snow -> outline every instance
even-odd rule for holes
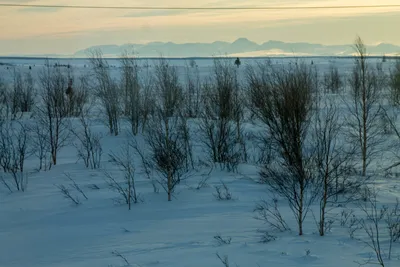
[[[267,243],[261,243],[261,234],[258,230],[266,229],[266,225],[261,221],[255,219],[253,210],[258,201],[271,199],[266,186],[257,182],[259,166],[248,164],[240,165],[238,173],[229,173],[214,167],[204,188],[195,189],[199,182],[210,169],[205,167],[196,172],[179,186],[172,202],[167,202],[167,195],[161,190],[154,194],[152,185],[138,166],[136,175],[137,189],[143,202],[134,205],[129,212],[126,205],[116,203],[117,193],[109,190],[102,171],[86,169],[81,161],[77,162],[75,147],[67,146],[60,151],[58,162],[50,171],[34,172],[39,160],[33,157],[27,159],[27,166],[31,168],[27,192],[9,193],[0,185],[0,267],[79,267],[126,266],[124,260],[112,253],[118,252],[125,257],[131,266],[193,267],[208,266],[223,266],[216,254],[228,256],[231,266],[306,266],[345,267],[358,266],[373,255],[371,249],[361,242],[350,238],[347,227],[340,225],[340,214],[344,207],[334,207],[329,216],[337,219],[325,237],[318,236],[316,224],[310,212],[306,220],[304,236],[297,236],[295,221],[286,201],[279,198],[280,210],[293,231],[282,233],[273,233],[278,239]],[[381,175],[374,182],[379,191],[379,204],[393,204],[400,195],[400,179],[395,177],[386,178]],[[94,119],[92,127],[103,133],[102,145],[105,152],[102,163],[104,168],[112,168],[107,161],[107,153],[118,149],[129,137],[124,133],[117,137],[109,136],[102,122]],[[73,191],[83,203],[77,206],[64,198],[55,185],[70,184],[64,173],[69,173],[89,197],[87,201],[77,192]],[[351,59],[314,58],[315,67],[323,73],[331,63],[337,64],[341,73],[349,72],[352,64]],[[28,66],[34,66],[31,71],[36,75],[44,61],[24,59],[1,59],[3,63],[15,64],[17,68],[28,71]],[[233,196],[233,200],[219,201],[214,197],[215,188],[221,181],[225,181]],[[86,71],[84,60],[59,60],[63,64],[70,64],[77,73]],[[212,59],[196,60],[202,75],[206,75],[211,71]],[[400,243],[394,243],[394,259],[386,262],[386,266],[400,266]],[[219,245],[215,239],[216,234],[232,240],[230,244]],[[10,76],[6,66],[0,66],[0,75],[7,80]],[[171,64],[178,65],[183,72],[184,60],[171,60]],[[354,204],[349,204],[347,208],[356,210],[356,214],[363,215]],[[273,61],[286,63],[291,59],[273,59]],[[366,239],[361,229],[357,235],[362,239]],[[392,63],[384,64],[386,72]],[[318,204],[311,207],[317,212]],[[94,183],[99,189],[91,188]],[[134,164],[141,165],[139,159]],[[249,63],[242,59],[242,64]]]

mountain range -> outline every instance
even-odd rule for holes
[[[240,38],[231,43],[228,42],[218,41],[211,43],[189,43],[179,44],[171,42],[153,42],[145,44],[104,45],[94,46],[76,52],[73,57],[87,57],[87,52],[93,49],[100,49],[106,57],[119,57],[123,51],[127,50],[131,51],[133,49],[134,53],[141,57],[158,57],[162,55],[166,57],[207,57],[227,55],[228,56],[249,57],[272,56],[349,56],[354,53],[354,49],[352,45],[326,45],[302,42],[292,43],[271,40],[262,44],[258,44],[245,38]],[[368,45],[367,50],[369,55],[374,56],[390,55],[392,56],[400,54],[400,46],[384,43],[376,45]]]

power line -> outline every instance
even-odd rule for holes
[[[382,8],[393,8],[400,7],[400,4],[384,5],[350,5],[348,6],[344,5],[340,6],[277,6],[261,7],[263,6],[255,7],[248,6],[246,7],[183,7],[153,6],[107,6],[85,5],[52,5],[30,4],[20,4],[4,3],[0,3],[0,7],[17,7],[40,8],[57,8],[80,9],[111,9],[134,10],[288,10],[321,9],[359,9]]]

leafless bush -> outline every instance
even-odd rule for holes
[[[116,250],[112,252],[112,255],[117,257],[121,259],[125,262],[126,266],[131,266],[129,262],[126,257]]]
[[[362,175],[366,176],[367,168],[371,161],[380,151],[379,146],[382,142],[382,130],[379,124],[379,119],[381,112],[381,106],[379,102],[381,97],[381,91],[384,86],[384,75],[378,68],[372,69],[368,61],[366,48],[359,36],[355,42],[356,55],[354,59],[354,67],[348,82],[350,87],[350,102],[344,100],[350,114],[346,118],[348,129],[348,138],[349,143],[357,143],[359,147],[359,151],[361,155],[362,163]]]
[[[200,180],[195,188],[197,190],[199,190],[203,188],[209,187],[209,184],[207,182],[210,178],[209,174],[204,176],[203,176],[201,180]]]
[[[393,105],[398,106],[400,105],[400,59],[397,59],[394,69],[391,72],[389,83],[390,93],[390,100]]]
[[[211,159],[215,163],[220,163],[222,168],[225,168],[229,171],[236,171],[237,167],[240,162],[242,146],[238,143],[236,137],[235,129],[232,122],[226,119],[213,119],[204,114],[201,119],[200,125],[201,135],[201,141],[205,146]]]
[[[216,254],[217,257],[225,267],[230,267],[229,260],[228,256],[226,255],[222,257],[217,253]]]
[[[139,196],[137,193],[135,183],[135,168],[133,164],[133,155],[131,149],[128,143],[123,150],[123,147],[118,154],[113,153],[109,154],[109,160],[113,165],[117,166],[124,176],[124,182],[119,182],[115,177],[106,171],[103,171],[108,179],[108,184],[110,188],[114,190],[120,194],[127,205],[129,210],[131,209],[131,203],[139,203]]]
[[[390,116],[384,108],[382,108],[382,112],[379,117],[380,125],[383,134],[388,135],[397,134],[395,133],[395,129],[392,125],[391,121],[395,121],[397,117],[397,114],[392,115],[392,117],[390,117]]]
[[[359,222],[360,228],[364,230],[367,235],[367,240],[362,240],[364,239],[357,238],[357,240],[361,241],[366,245],[371,248],[375,255],[379,265],[383,267],[385,266],[384,261],[384,250],[381,244],[382,244],[381,235],[380,224],[385,218],[386,209],[384,206],[381,210],[378,206],[378,203],[376,197],[376,192],[369,200],[369,201],[365,203],[360,205],[360,207],[366,215],[366,219],[360,219]]]
[[[8,94],[8,88],[4,81],[3,80],[1,76],[0,79],[0,122],[1,122],[9,117],[10,111],[9,99]]]
[[[29,135],[27,127],[24,124],[15,122],[9,122],[1,124],[0,135],[0,165],[3,169],[4,173],[9,174],[12,178],[13,182],[15,186],[18,191],[25,191],[27,186],[28,178],[27,174],[24,173],[24,168],[26,157],[28,156],[29,146],[30,144],[28,138]]]
[[[0,175],[0,179],[5,188],[8,189],[9,192],[12,193],[13,193],[13,189],[12,191],[11,187],[4,178],[3,175]]]
[[[340,76],[338,69],[335,65],[332,64],[329,68],[328,72],[324,74],[323,81],[323,85],[325,89],[326,92],[332,93],[336,94],[340,92],[343,86],[343,82]]]
[[[125,114],[128,118],[131,125],[132,133],[135,135],[137,135],[141,118],[141,105],[140,107],[142,93],[139,75],[139,67],[134,56],[134,54],[126,50],[123,53],[120,58],[120,60],[122,67],[122,73],[121,82],[124,93],[124,108]]]
[[[14,69],[13,78],[13,85],[12,89],[9,93],[9,98],[11,102],[11,112],[15,120],[18,113],[28,112],[32,111],[33,107],[35,103],[35,94],[36,94],[34,86],[34,81],[32,76],[30,72],[23,74],[21,72]]]
[[[315,117],[315,122],[313,125],[313,130],[311,136],[314,152],[312,158],[315,170],[316,179],[314,187],[317,193],[320,205],[319,219],[317,220],[319,235],[324,236],[326,227],[330,224],[326,219],[328,212],[327,207],[330,202],[338,202],[338,194],[345,195],[342,187],[338,186],[345,184],[348,180],[345,171],[347,167],[352,166],[354,151],[354,146],[340,142],[341,136],[339,135],[343,128],[339,121],[339,116],[337,108],[334,104],[330,102],[322,103],[318,101]]]
[[[103,57],[101,50],[94,50],[89,52],[89,58],[90,64],[94,73],[94,78],[96,83],[94,86],[94,90],[97,97],[99,99],[106,114],[107,119],[106,119],[110,134],[117,136],[119,133],[119,125],[121,112],[122,108],[120,102],[121,93],[116,81],[112,78],[109,70],[109,66],[107,62]]]
[[[350,219],[347,224],[349,236],[351,239],[355,239],[355,233],[359,230],[361,229],[360,225],[359,221],[360,222],[359,218],[358,218],[353,214],[350,218]]]
[[[256,219],[264,221],[272,230],[276,230],[280,232],[282,232],[290,230],[290,228],[283,217],[279,209],[278,205],[278,201],[275,197],[273,200],[273,205],[268,202],[264,200],[258,203],[253,211],[257,213],[255,217]]]
[[[222,181],[221,180],[221,185],[217,186],[215,186],[215,190],[214,197],[218,200],[232,200],[232,195],[227,185]]]
[[[87,201],[88,199],[88,198],[84,192],[81,188],[75,181],[71,176],[69,173],[65,173],[64,175],[73,183],[70,186],[80,193]]]
[[[393,132],[396,137],[396,141],[394,142],[392,147],[393,149],[393,153],[396,159],[396,161],[387,167],[385,169],[386,172],[390,171],[394,168],[400,165],[400,156],[398,152],[398,149],[400,145],[400,130],[397,125],[396,120],[400,112],[396,109],[393,110],[393,114],[389,114],[388,110],[384,108],[382,108],[383,113],[386,121],[388,124],[388,126]]]
[[[388,257],[389,261],[391,259],[393,243],[398,242],[400,239],[400,205],[399,200],[400,199],[396,198],[396,204],[392,207],[391,208],[387,208],[385,214],[385,221],[388,232],[389,238],[389,248]]]
[[[14,68],[12,73],[9,75],[13,77],[13,80],[11,84],[6,84],[2,81],[0,81],[0,116],[3,118],[12,119],[14,120],[20,118],[24,112],[31,112],[35,102],[34,95],[35,97],[34,83],[33,79],[30,73],[26,73],[24,76],[20,71],[18,71]]]
[[[225,238],[223,237],[219,234],[218,234],[214,236],[214,239],[217,241],[218,245],[227,245],[231,243],[232,239],[231,237],[227,237]]]
[[[144,63],[142,66],[142,71],[140,77],[140,84],[142,88],[140,98],[140,105],[142,125],[142,131],[143,133],[151,116],[155,113],[155,109],[153,101],[156,98],[155,93],[155,84],[154,75],[148,65],[148,63]]]
[[[74,146],[77,148],[78,158],[83,160],[85,165],[87,168],[96,169],[100,168],[101,159],[102,155],[102,151],[101,140],[102,136],[98,133],[94,133],[91,129],[90,121],[87,117],[86,111],[82,111],[79,117],[79,121],[81,126],[81,129],[72,128],[71,130],[72,134],[76,137],[77,142],[74,142]]]
[[[100,189],[99,186],[97,186],[96,184],[92,184],[87,187],[93,190],[99,190]]]
[[[342,226],[346,226],[350,218],[354,215],[354,211],[352,210],[344,209],[341,211],[341,215],[340,224]]]
[[[189,65],[191,68],[195,68],[196,67],[197,69],[197,64],[195,60],[196,59],[192,59],[189,61]]]
[[[30,153],[36,156],[39,160],[39,170],[43,170],[45,171],[50,169],[52,164],[51,159],[50,138],[49,133],[47,128],[43,127],[41,123],[36,121],[34,124],[29,126],[29,130],[31,134],[31,139],[32,145],[30,151]]]
[[[174,119],[170,118],[168,122],[160,120],[151,122],[145,133],[145,140],[150,150],[147,159],[160,177],[159,183],[168,194],[168,201],[170,201],[175,188],[181,181],[184,175],[189,171],[186,166],[186,161],[188,156],[186,153],[185,143],[180,125],[182,123],[179,117]]]
[[[200,114],[202,92],[201,91],[202,87],[202,83],[200,79],[200,74],[198,68],[194,68],[191,60],[190,67],[186,65],[186,71],[185,75],[186,77],[185,90],[184,95],[185,93],[185,116],[192,118],[198,118]]]
[[[88,75],[81,75],[78,79],[79,83],[74,86],[74,78],[70,76],[70,80],[66,93],[68,99],[67,106],[68,111],[68,115],[74,117],[79,117],[81,116],[85,106],[89,100],[89,92],[90,88]]]
[[[203,84],[203,109],[201,114],[200,129],[202,137],[201,139],[214,163],[221,163],[223,167],[230,171],[236,171],[238,164],[242,161],[246,161],[247,157],[245,144],[243,138],[243,131],[242,127],[243,115],[243,99],[237,79],[237,70],[225,60],[214,59],[214,76],[210,78],[211,82]]]
[[[152,175],[152,162],[150,158],[149,158],[144,150],[144,148],[139,145],[137,141],[137,139],[133,139],[133,140],[130,145],[134,148],[137,154],[141,160],[141,165],[146,176],[148,180],[150,180],[153,187],[153,192],[155,193],[159,193],[158,183],[157,179],[154,178],[154,175]]]
[[[247,134],[247,138],[252,144],[252,148],[249,148],[249,155],[252,155],[251,156],[248,161],[259,166],[260,165],[264,165],[272,162],[274,153],[272,147],[273,143],[263,132],[259,132],[255,134],[251,133]]]
[[[392,256],[393,243],[397,242],[400,237],[400,206],[397,198],[394,206],[390,207],[386,205],[379,205],[377,198],[377,194],[375,190],[371,190],[371,196],[367,202],[360,202],[359,206],[366,216],[365,218],[358,218],[353,215],[348,223],[350,237],[362,242],[374,252],[377,263],[372,260],[372,256],[362,264],[372,264],[374,263],[384,267],[386,259],[390,260]],[[381,224],[385,225],[385,229],[388,234],[388,246],[384,245],[387,243],[383,241],[384,231]],[[367,236],[366,238],[355,237],[355,233],[359,230],[363,230]]]
[[[47,141],[49,144],[52,162],[53,166],[57,164],[57,155],[59,150],[65,145],[69,135],[69,121],[67,118],[68,113],[67,102],[65,94],[65,89],[67,86],[67,76],[62,72],[60,68],[51,68],[48,61],[39,77],[42,90],[40,94],[42,102],[41,104],[37,109],[36,119],[42,128],[46,129],[47,135]]]
[[[306,142],[315,102],[313,94],[316,90],[317,80],[315,70],[303,63],[288,66],[277,67],[268,62],[258,65],[258,69],[248,68],[249,98],[252,102],[251,109],[254,115],[263,122],[266,127],[266,134],[272,142],[275,160],[265,165],[260,173],[262,180],[267,183],[272,191],[287,199],[297,221],[299,230],[299,235],[303,235],[303,222],[311,204],[317,196],[312,188],[315,183],[315,177],[312,160],[314,154],[313,149],[307,146]]]
[[[375,190],[371,190],[371,189],[368,185],[364,184],[358,188],[358,190],[353,192],[354,196],[353,200],[357,201],[368,202],[369,202],[372,197],[373,199],[374,191]]]
[[[263,230],[258,230],[258,231],[261,235],[261,243],[268,243],[276,240],[277,238],[276,236],[272,235],[267,231]]]
[[[64,197],[65,198],[69,200],[74,204],[76,205],[80,205],[81,203],[78,197],[74,195],[72,195],[70,190],[66,187],[63,185],[56,185],[56,186],[60,191]]]
[[[188,147],[190,144],[188,133],[187,122],[181,113],[183,101],[183,91],[179,81],[176,68],[171,66],[165,59],[160,59],[159,63],[155,66],[155,82],[156,98],[154,99],[155,107],[155,113],[144,134],[145,142],[150,152],[146,157],[147,161],[154,168],[161,178],[159,182],[168,194],[168,201],[170,201],[175,188],[180,182],[184,175],[189,171],[188,158],[191,151]]]

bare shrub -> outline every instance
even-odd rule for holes
[[[221,164],[222,169],[226,169],[229,171],[236,171],[237,167],[240,162],[241,154],[241,145],[237,142],[235,130],[233,124],[230,120],[226,119],[220,119],[218,118],[214,119],[208,115],[204,114],[201,119],[200,125],[201,137],[201,141],[205,146],[210,157],[212,162]],[[216,102],[210,101],[212,103]]]
[[[35,94],[36,94],[34,86],[34,81],[32,76],[30,72],[23,74],[21,72],[14,69],[13,76],[13,85],[12,89],[9,93],[9,97],[11,102],[11,112],[15,120],[18,113],[28,112],[32,111],[35,103]]]
[[[229,260],[228,256],[226,255],[222,257],[218,254],[220,253],[216,253],[217,258],[218,258],[225,267],[230,267]]]
[[[74,146],[76,147],[77,151],[78,158],[83,160],[85,165],[87,168],[96,169],[100,168],[101,159],[102,155],[102,149],[101,142],[102,136],[98,133],[94,133],[91,128],[91,124],[89,119],[87,117],[88,112],[82,111],[79,118],[81,129],[72,128],[71,130],[72,134],[76,137],[77,142],[74,142]]]
[[[277,238],[276,236],[272,235],[267,231],[263,230],[259,230],[257,231],[261,234],[261,238],[260,242],[263,243],[268,243],[276,240]]]
[[[200,77],[199,68],[194,68],[196,63],[193,65],[193,61],[190,61],[190,67],[186,64],[185,72],[185,76],[186,80],[184,93],[185,95],[185,116],[192,118],[198,118],[200,114],[202,93],[201,88],[202,90],[202,83]]]
[[[28,138],[29,135],[27,127],[24,124],[15,122],[9,122],[1,124],[0,135],[0,165],[3,169],[4,173],[8,174],[11,176],[13,183],[15,187],[18,191],[25,191],[27,187],[28,177],[24,170],[25,161],[28,155],[29,149],[30,144]]]
[[[251,141],[252,146],[248,149],[250,157],[249,158],[249,162],[250,162],[259,166],[260,165],[264,165],[271,162],[273,159],[273,151],[272,146],[273,144],[269,138],[262,132],[258,132],[256,133],[248,133],[246,136],[247,140]]]
[[[1,76],[0,78],[0,121],[2,121],[7,118],[9,117],[10,109],[9,105],[8,88],[7,86],[4,82]]]
[[[217,241],[218,245],[229,245],[231,243],[232,239],[231,237],[225,237],[225,238],[220,235],[222,234],[218,234],[214,236],[214,239]]]
[[[120,97],[121,97],[120,90],[115,80],[111,76],[108,63],[103,57],[102,51],[98,50],[93,50],[89,52],[89,59],[95,81],[94,90],[95,94],[100,101],[103,109],[106,114],[106,119],[110,134],[117,136],[119,133],[119,125],[121,112]]]
[[[342,226],[346,226],[350,218],[354,215],[354,211],[352,210],[344,209],[341,211],[341,215],[340,224]]]
[[[141,99],[141,87],[139,75],[139,67],[137,63],[133,53],[126,50],[123,53],[120,58],[122,69],[121,85],[123,89],[124,97],[124,107],[125,115],[127,116],[131,126],[132,133],[135,135],[138,133],[141,116],[141,105],[140,107]]]
[[[56,185],[56,186],[60,191],[62,193],[63,197],[69,200],[74,204],[76,205],[80,205],[81,203],[81,202],[77,196],[73,195],[72,194],[70,190],[66,186],[62,185]]]
[[[150,179],[153,188],[153,192],[155,193],[159,193],[158,182],[156,178],[152,174],[152,161],[145,152],[143,147],[138,144],[137,139],[133,139],[133,140],[130,145],[134,148],[141,161],[141,165],[144,173],[149,181]]]
[[[395,160],[393,160],[393,163],[385,168],[386,172],[390,171],[394,168],[399,166],[400,164],[400,154],[398,153],[398,149],[400,145],[400,130],[396,122],[397,122],[396,118],[397,118],[399,114],[399,110],[395,109],[391,110],[394,112],[391,115],[388,110],[384,108],[382,108],[383,114],[388,125],[388,128],[390,128],[390,131],[393,132],[396,137],[396,139],[392,144],[392,149]]]
[[[355,239],[355,233],[359,230],[361,229],[360,224],[360,220],[353,214],[351,218],[348,223],[348,230],[349,236],[351,239]]]
[[[362,162],[362,176],[366,176],[367,168],[371,161],[380,151],[379,145],[382,143],[382,130],[379,124],[379,117],[381,113],[381,107],[380,103],[381,91],[384,86],[384,75],[378,68],[373,69],[369,63],[365,46],[359,36],[355,42],[356,55],[354,58],[354,66],[350,77],[348,83],[350,87],[350,102],[344,100],[350,114],[346,118],[348,129],[348,138],[349,143],[357,143],[360,151]]]
[[[340,76],[338,68],[334,65],[332,64],[329,68],[328,72],[324,74],[323,79],[323,85],[325,89],[326,92],[332,93],[336,94],[340,92],[344,85],[341,77]]]
[[[378,263],[380,265],[383,267],[385,266],[384,261],[384,252],[383,248],[381,244],[382,243],[381,236],[380,223],[385,219],[386,208],[379,209],[378,204],[375,191],[373,195],[368,202],[362,202],[360,207],[366,215],[366,219],[360,219],[359,222],[360,228],[364,230],[367,235],[367,240],[362,240],[364,239],[357,238],[357,240],[361,241],[366,245],[371,248],[375,255]]]
[[[214,197],[218,200],[232,200],[232,195],[227,185],[222,181],[221,180],[221,185],[217,186],[215,186],[215,190]]]
[[[3,175],[0,175],[0,179],[5,188],[11,193],[13,193],[13,189],[12,191],[11,187],[4,178]]]
[[[400,241],[400,205],[399,200],[400,199],[396,198],[396,202],[394,206],[386,209],[385,218],[385,222],[387,229],[389,237],[388,259],[390,260],[391,258],[392,253],[393,243]]]
[[[279,209],[278,205],[278,201],[275,197],[272,202],[273,202],[273,205],[268,202],[264,200],[258,203],[255,208],[254,211],[257,215],[255,217],[256,219],[264,221],[272,230],[276,230],[280,232],[282,232],[290,230],[290,228],[283,217]]]
[[[170,201],[175,188],[180,182],[184,174],[189,171],[187,160],[190,155],[187,153],[191,151],[188,147],[190,144],[188,135],[187,122],[181,113],[183,101],[183,91],[179,81],[176,68],[172,66],[164,59],[160,59],[159,63],[155,67],[155,89],[156,93],[154,101],[155,105],[155,113],[143,135],[150,153],[146,156],[147,160],[156,171],[160,178],[159,184],[164,188],[168,196],[168,201]]]
[[[52,166],[57,164],[57,153],[65,145],[69,135],[69,121],[67,118],[68,111],[65,93],[65,89],[67,86],[67,76],[63,73],[62,73],[60,68],[51,68],[48,60],[46,65],[41,73],[39,78],[42,91],[40,94],[42,102],[41,104],[37,109],[36,118],[41,127],[47,130],[47,141],[49,144],[52,162]]]
[[[190,59],[189,64],[189,65],[191,68],[195,68],[196,67],[197,69],[197,64],[195,60],[196,59]]]
[[[390,98],[390,102],[395,106],[399,106],[400,104],[400,59],[397,59],[394,68],[394,70],[391,70],[390,78],[389,80]]]
[[[87,187],[93,190],[99,190],[100,189],[99,186],[97,186],[96,184],[92,184]]]
[[[81,188],[75,181],[71,176],[69,173],[64,173],[64,175],[73,183],[70,186],[80,193],[87,201],[88,199],[88,198],[84,192]]]
[[[195,188],[196,190],[200,190],[200,189],[209,187],[209,184],[207,182],[210,178],[209,174],[204,176],[203,176],[199,182],[198,182],[196,187]]]
[[[370,190],[371,194],[367,202],[362,201],[358,204],[366,217],[364,218],[358,218],[353,215],[349,223],[349,227],[350,237],[362,242],[373,251],[376,262],[372,258],[372,256],[362,264],[375,264],[385,267],[386,260],[390,260],[392,256],[393,243],[397,242],[400,237],[400,209],[399,200],[396,198],[396,203],[392,206],[384,205],[380,205],[377,199],[377,193],[374,189]],[[355,233],[359,230],[363,230],[367,238],[355,237]],[[383,240],[385,230],[387,231],[388,241]],[[384,224],[384,229],[381,228]]]
[[[31,134],[31,139],[32,145],[30,151],[30,153],[36,156],[39,160],[39,170],[43,170],[45,171],[50,169],[52,164],[51,157],[50,141],[49,133],[48,129],[44,127],[40,122],[36,121],[35,120],[34,124],[29,126],[29,131]]]
[[[175,187],[179,184],[184,177],[183,176],[189,171],[186,166],[186,161],[188,156],[186,153],[185,143],[182,131],[180,130],[182,121],[178,118],[173,119],[154,121],[150,123],[148,128],[145,133],[145,142],[150,149],[148,157],[146,156],[150,164],[158,174],[160,178],[159,183],[168,194],[168,201],[172,200],[171,198],[174,192]]]
[[[124,202],[128,205],[128,209],[131,210],[131,203],[139,203],[139,196],[136,190],[135,179],[135,168],[133,162],[133,156],[130,145],[126,143],[125,149],[121,148],[120,152],[118,154],[114,153],[109,153],[109,160],[113,165],[117,166],[124,176],[124,182],[120,182],[112,175],[106,171],[103,171],[108,179],[108,183],[109,187],[117,192],[123,198]]]
[[[127,266],[131,266],[129,262],[126,257],[116,250],[112,252],[112,255],[119,258],[123,260],[126,265]]]
[[[209,155],[214,163],[221,163],[223,167],[230,171],[236,171],[238,164],[242,161],[246,161],[247,157],[245,144],[243,138],[243,129],[242,125],[243,117],[243,100],[237,78],[237,70],[225,60],[214,59],[214,75],[211,79],[211,82],[203,85],[203,110],[201,114],[200,129],[202,136],[201,140],[207,149]]]
[[[252,110],[255,116],[263,122],[266,128],[266,134],[272,142],[275,160],[265,165],[260,173],[262,180],[269,185],[270,190],[287,199],[298,224],[299,235],[303,235],[303,222],[311,204],[315,200],[316,196],[312,189],[315,181],[315,176],[312,170],[312,159],[314,152],[306,144],[306,138],[309,131],[309,127],[313,112],[314,106],[313,92],[316,92],[316,73],[312,68],[303,63],[288,66],[276,67],[267,62],[258,65],[258,69],[250,68],[248,72],[248,80]]]
[[[142,126],[142,131],[143,133],[151,116],[155,113],[155,109],[153,101],[156,98],[155,93],[155,83],[154,74],[151,70],[147,62],[142,65],[142,69],[140,77],[140,87],[142,88],[140,98],[140,106]]]
[[[12,73],[9,74],[14,78],[11,84],[6,84],[0,79],[0,115],[2,118],[13,119],[13,120],[18,119],[22,116],[24,112],[29,112],[33,109],[35,102],[35,97],[36,93],[34,87],[34,82],[33,78],[30,73],[23,74],[19,71],[14,68]]]
[[[89,82],[89,77],[86,75],[82,75],[78,77],[78,83],[74,87],[74,78],[70,76],[68,87],[66,91],[67,99],[68,99],[67,106],[67,111],[69,116],[74,117],[79,117],[83,111],[85,106],[89,100],[89,91],[90,87]]]
[[[343,195],[346,193],[341,185],[345,185],[348,179],[345,170],[353,165],[354,146],[341,142],[340,134],[343,130],[342,126],[339,122],[339,116],[337,106],[329,101],[322,103],[318,100],[317,111],[315,115],[315,121],[311,135],[311,141],[314,145],[314,154],[312,158],[315,170],[316,179],[315,184],[315,189],[319,198],[320,208],[318,223],[318,231],[321,236],[325,236],[325,230],[330,223],[326,219],[328,212],[327,207],[329,203],[337,202],[339,194]],[[357,186],[361,186],[361,182]]]

